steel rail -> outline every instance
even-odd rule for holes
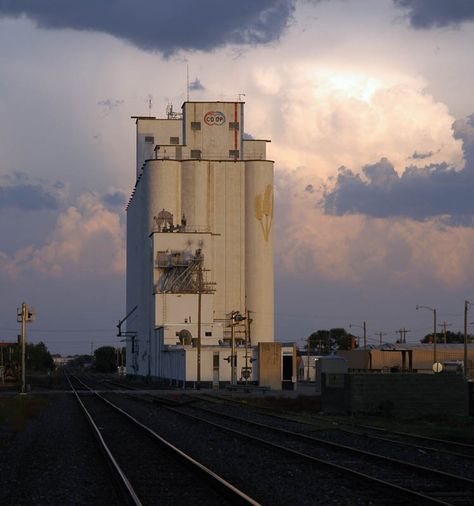
[[[194,470],[204,477],[234,504],[261,506],[259,503],[226,480],[202,464],[185,453],[127,412],[91,388],[78,378],[74,378],[109,406],[122,415],[135,425],[139,427],[156,442],[160,444]]]
[[[252,441],[262,445],[277,449],[304,459],[310,462],[320,464],[354,476],[381,485],[386,488],[390,488],[397,491],[428,504],[435,504],[447,506],[452,506],[452,504],[422,493],[415,490],[398,485],[355,470],[351,468],[326,460],[294,450],[285,446],[265,440],[237,430],[205,419],[182,411],[177,408],[163,404],[163,408],[174,412],[186,417],[191,418]],[[464,479],[452,475],[446,474],[447,477],[463,480]],[[389,458],[385,458],[379,455],[373,454],[373,456],[382,459],[389,460]],[[407,462],[397,461],[397,464],[402,464],[407,467]],[[433,474],[434,470],[426,468],[425,470]],[[350,450],[354,450],[352,447],[346,447]],[[469,483],[474,481],[468,479]],[[370,454],[371,452],[364,452]]]
[[[72,384],[68,374],[66,372],[66,377],[73,392],[93,432],[95,437],[99,444],[101,450],[107,459],[108,464],[111,468],[123,494],[127,502],[136,506],[142,506],[142,503],[135,492],[131,484],[123,471],[117,462],[102,436],[100,430],[95,423],[91,415],[80,398],[79,394]]]
[[[443,439],[439,438],[432,438],[428,436],[424,436],[419,434],[412,434],[404,432],[398,431],[393,431],[383,428],[365,425],[357,425],[360,427],[378,431],[383,432],[389,434],[393,434],[413,438],[438,442],[461,448],[471,449],[474,453],[474,444],[465,443],[461,443],[456,441]]]
[[[255,426],[294,437],[302,440],[320,443],[330,447],[341,449],[349,451],[376,459],[402,465],[405,467],[410,467],[417,470],[429,472],[431,477],[433,473],[446,478],[460,481],[466,484],[474,486],[474,479],[461,477],[456,475],[417,464],[412,463],[389,457],[365,450],[343,444],[330,441],[320,438],[285,429],[246,419],[238,416],[221,413],[198,406],[189,405],[185,407],[202,411],[225,418],[242,422]]]
[[[404,441],[367,433],[365,429],[371,429],[384,431],[388,434],[397,434],[394,432],[369,426],[357,425],[355,427],[359,427],[365,431],[363,432],[346,427],[352,427],[352,425],[335,422],[337,426],[336,430],[350,434],[356,435],[370,439],[374,439],[389,442],[401,446],[445,454],[470,460],[474,460],[474,450],[474,446],[468,445],[469,448],[473,450],[471,454],[457,452],[441,448],[423,445],[412,442]],[[331,431],[335,429],[332,422],[328,420],[322,420],[318,418],[316,423],[307,421],[301,421],[289,416],[286,416],[275,413],[269,408],[264,408],[271,412],[259,413],[265,416],[301,424],[311,427],[320,427],[320,425],[330,426]],[[425,440],[450,444],[459,445],[460,443],[426,437],[424,436]],[[211,396],[204,398],[204,393],[202,397],[194,396],[200,398],[205,402],[211,403],[216,401],[210,400]],[[397,433],[400,435],[414,438],[420,437],[406,433]],[[256,406],[257,414],[262,407]],[[241,406],[243,405],[232,399],[231,402],[237,403]],[[221,400],[225,403],[226,399]]]
[[[435,452],[462,458],[470,460],[474,460],[474,446],[466,443],[461,443],[456,441],[433,438],[426,436],[401,432],[391,431],[387,429],[365,425],[350,425],[346,423],[337,422],[333,422],[316,417],[317,422],[304,421],[298,420],[290,416],[286,416],[276,413],[270,408],[263,406],[254,406],[257,411],[267,411],[259,414],[266,416],[306,425],[309,427],[321,427],[317,423],[328,426],[334,430],[334,423],[337,427],[337,430],[350,434],[354,434],[371,439],[375,439],[388,442],[402,446]],[[441,443],[462,449],[470,449],[473,453],[470,454],[457,452],[445,449],[390,438],[358,431],[348,427],[360,428],[364,430],[371,430],[384,432],[388,435],[392,434],[417,439]],[[192,397],[199,398],[205,402],[216,403],[213,397],[216,397],[224,403],[229,402],[248,408],[249,404],[243,404],[239,401],[232,399],[228,399],[217,396],[210,396],[202,393],[200,397],[195,395]]]

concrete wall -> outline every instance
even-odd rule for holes
[[[252,322],[251,333],[252,344],[274,341],[274,302],[273,225],[273,162],[267,161],[248,161],[245,167],[245,193],[246,197],[245,210],[245,230],[246,236],[245,259],[245,274],[246,304],[251,313]]]
[[[231,158],[228,151],[233,150],[239,151],[239,158],[242,159],[242,144],[241,140],[243,129],[243,110],[244,104],[240,102],[185,102],[183,106],[183,113],[184,143],[190,149],[200,149],[202,159],[219,160],[225,160]],[[191,128],[191,123],[200,122],[200,129],[196,130]],[[238,123],[240,127],[236,130],[231,128],[231,123]]]
[[[273,389],[280,390],[282,383],[282,356],[281,343],[275,342],[260,342],[258,345],[259,355],[258,353],[259,367],[259,385],[264,386],[268,386]]]
[[[154,147],[161,144],[166,145],[170,145],[170,137],[179,137],[179,143],[182,143],[182,121],[179,119],[173,120],[142,117],[137,119],[136,124],[136,156],[137,178],[140,174],[144,162],[149,159],[154,158]],[[154,138],[152,142],[150,138]]]
[[[243,158],[246,160],[266,160],[266,144],[271,141],[264,140],[260,140],[250,139],[248,140],[243,140],[243,144],[244,154]]]
[[[161,377],[180,381],[193,382],[197,381],[197,347],[183,346],[181,347],[169,347],[162,352],[162,366]],[[219,384],[231,382],[231,364],[226,359],[230,354],[230,348],[209,346],[201,348],[201,381],[210,384],[216,380]],[[242,369],[245,365],[245,349],[241,348],[237,348],[236,352],[237,356],[237,380],[241,380],[241,375]],[[218,354],[218,371],[214,366],[214,356]],[[257,378],[253,377],[249,381],[253,381]],[[248,366],[252,367],[250,361]]]
[[[323,375],[322,388],[322,411],[329,411],[360,413],[378,413],[389,416],[393,415],[407,417],[414,417],[433,414],[447,414],[468,416],[468,385],[461,375],[453,374],[427,374],[405,373],[389,374],[362,373],[343,375]]]

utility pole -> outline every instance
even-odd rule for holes
[[[400,344],[406,344],[406,334],[412,331],[410,330],[409,330],[404,327],[403,327],[396,332],[400,334]]]
[[[473,304],[469,301],[465,299],[464,310],[464,346],[463,365],[463,369],[464,375],[467,380],[468,376],[468,371],[467,362],[468,358],[467,347],[467,343],[468,339],[467,334],[467,328],[468,322],[467,324],[468,311],[469,307]]]
[[[202,315],[202,291],[203,287],[202,258],[200,251],[198,251],[198,278],[197,282],[198,286],[198,325],[197,348],[197,383],[196,387],[199,391],[201,380],[201,329],[202,321],[201,323]]]
[[[310,372],[309,368],[310,354],[310,336],[308,336],[307,341],[307,380],[309,383],[310,379]]]
[[[246,309],[246,316],[247,318],[246,323],[245,346],[245,380],[246,384],[248,383],[248,379],[250,374],[249,372],[248,361],[248,347],[250,343],[251,345],[251,324],[252,320],[250,317],[251,310]]]
[[[36,316],[34,309],[31,311],[29,310],[29,306],[23,301],[21,311],[17,308],[17,322],[21,324],[21,361],[22,377],[21,394],[26,394],[26,323],[30,323],[34,321]]]
[[[349,328],[356,327],[363,329],[364,349],[365,352],[367,348],[367,336],[366,321],[363,321],[363,326],[353,324],[349,324]],[[359,338],[358,339],[359,341]]]
[[[433,334],[433,364],[437,364],[437,350],[436,346],[437,336],[437,312],[436,308],[432,308],[428,306],[426,306],[417,305],[416,310],[422,309],[426,309],[432,311],[433,313],[433,320],[434,318],[433,327],[434,327]]]
[[[437,325],[440,326],[442,328],[443,332],[444,342],[445,347],[447,343],[447,331],[446,327],[449,326],[453,325],[444,321],[442,322],[444,323]]]
[[[386,335],[388,334],[381,331],[380,331],[376,333],[375,334],[379,336],[379,344],[382,345],[382,336]]]

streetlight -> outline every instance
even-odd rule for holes
[[[473,305],[473,303],[467,300],[465,300],[464,307],[464,354],[463,359],[464,357],[463,369],[464,375],[466,379],[468,378],[467,359],[468,359],[467,346],[467,321],[468,311],[469,307]]]
[[[364,351],[366,351],[366,340],[367,342],[366,335],[366,321],[364,321],[363,324],[363,326],[353,324],[349,324],[349,328],[356,327],[363,329],[364,335],[363,333],[364,345]]]
[[[434,346],[433,350],[434,356],[433,355],[434,364],[438,363],[437,362],[436,344],[437,336],[437,312],[435,308],[433,308],[426,306],[416,305],[416,310],[422,309],[426,309],[431,311],[433,312],[434,322],[433,340]]]

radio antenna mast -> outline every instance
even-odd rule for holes
[[[189,65],[187,62],[186,67],[186,90],[187,102],[189,102]]]
[[[149,117],[151,117],[152,105],[152,99],[153,99],[152,95],[148,95],[148,101]]]

